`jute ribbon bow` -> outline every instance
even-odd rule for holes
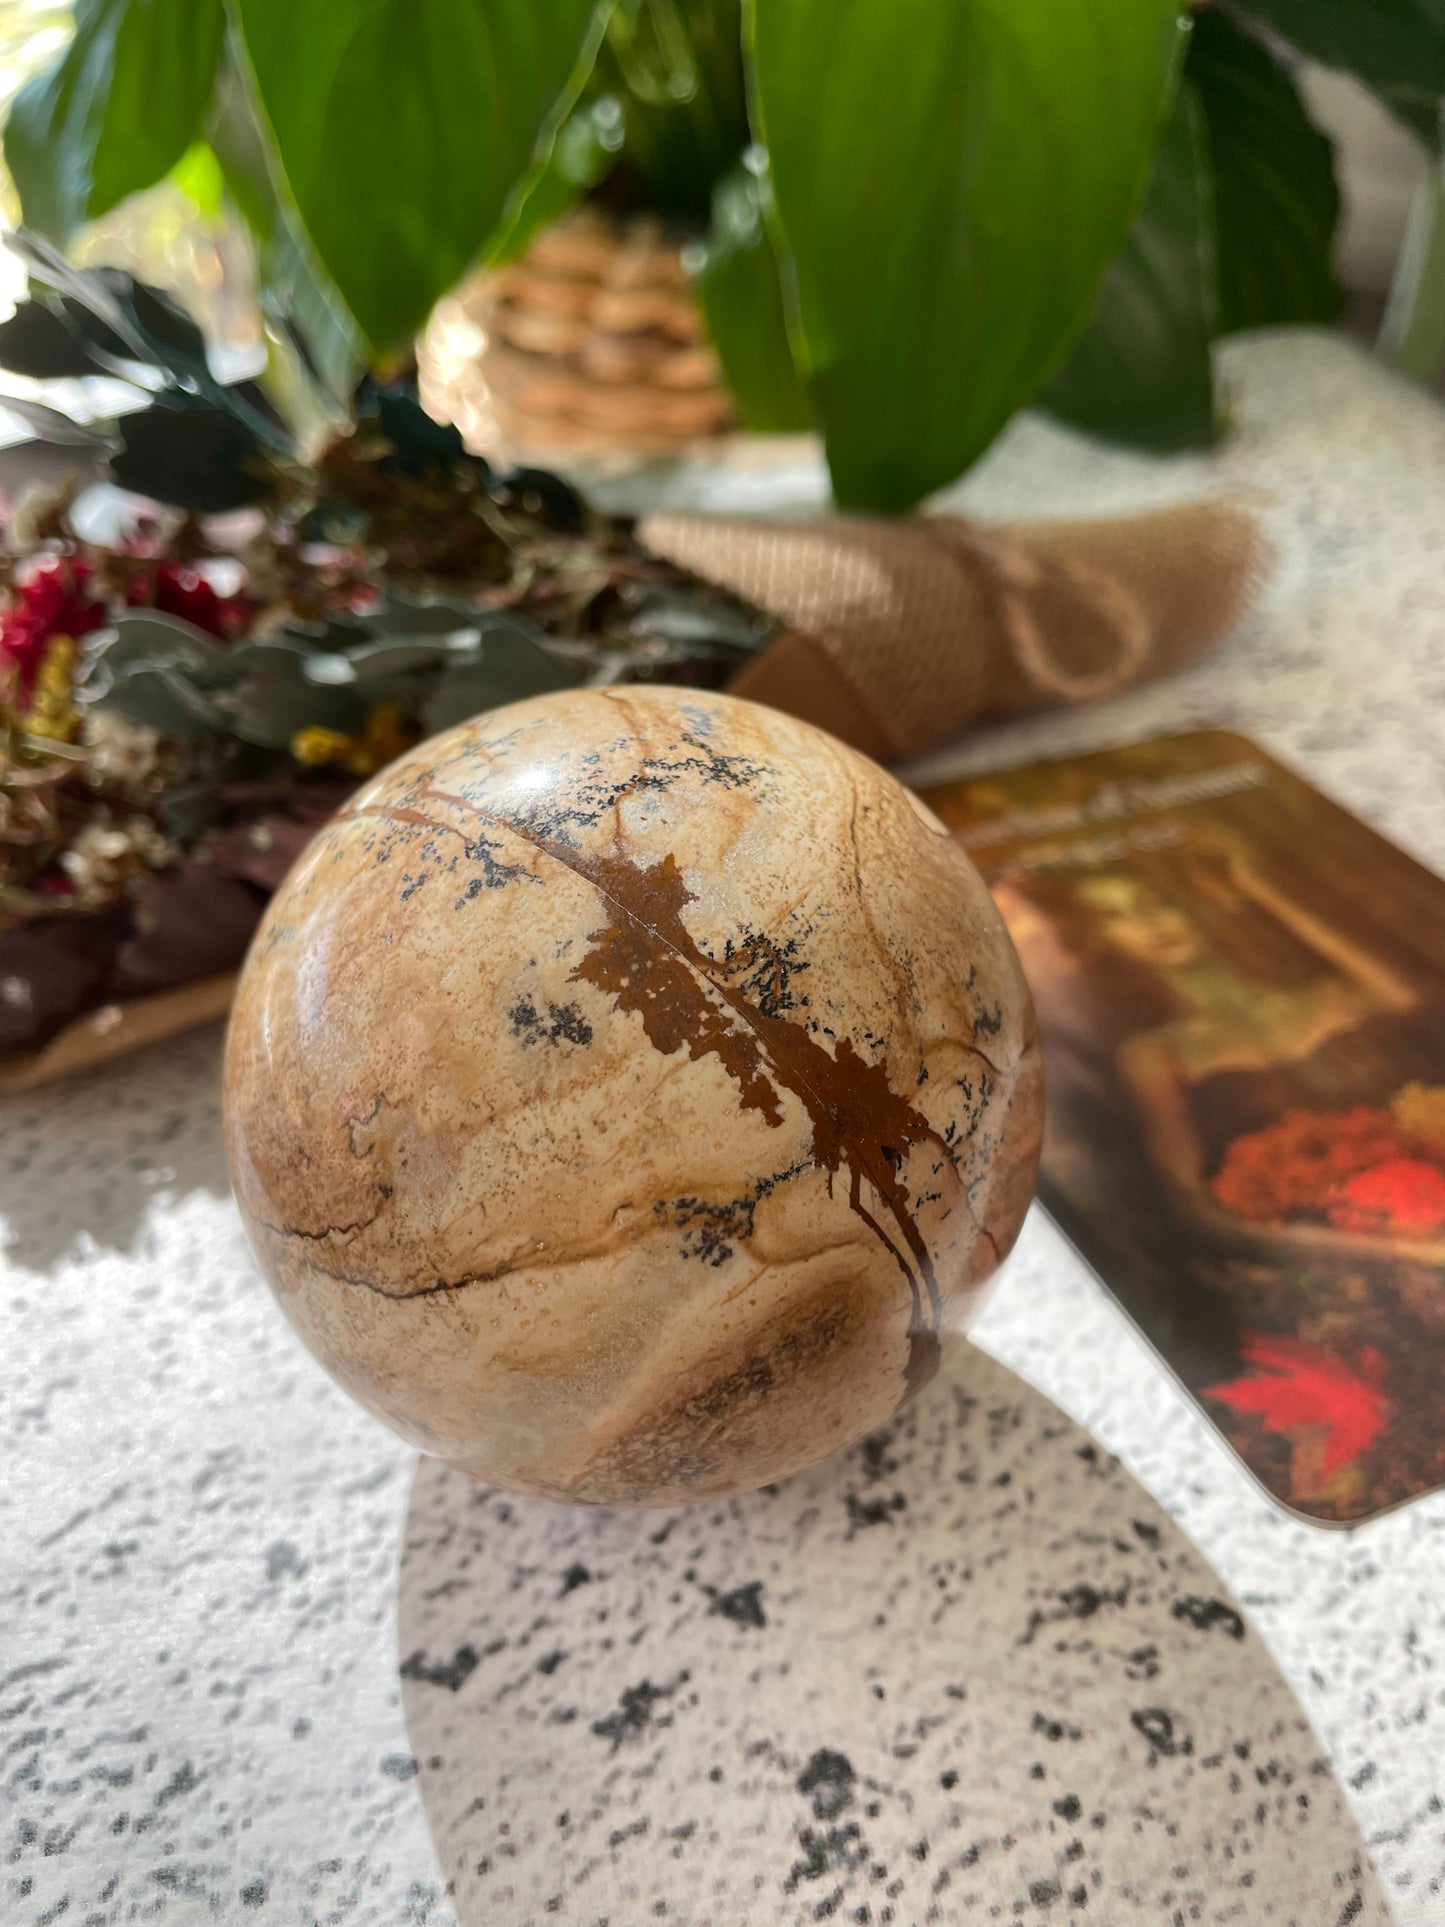
[[[1268,573],[1272,552],[1254,514],[1243,503],[1214,498],[1152,513],[1103,520],[984,526],[942,514],[892,522],[841,517],[809,522],[756,521],[661,513],[644,518],[637,531],[645,547],[769,612],[783,627],[777,640],[733,680],[733,691],[812,721],[883,761],[909,758],[957,735],[972,722],[1060,703],[1088,702],[1184,666],[1226,636],[1246,611]]]

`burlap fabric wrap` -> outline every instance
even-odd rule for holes
[[[1098,698],[1185,666],[1235,627],[1267,577],[1273,554],[1255,515],[1244,502],[1215,498],[1141,515],[1091,521],[983,526],[942,514],[891,522],[842,517],[809,522],[755,521],[666,513],[644,517],[638,532],[646,547],[771,613],[784,633],[731,684],[733,691],[813,721],[881,760],[907,758],[954,737],[975,720]]]

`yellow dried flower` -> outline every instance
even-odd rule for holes
[[[371,774],[393,760],[412,744],[414,736],[403,728],[401,710],[396,704],[389,703],[375,706],[369,713],[365,737],[357,745],[347,763],[356,774]]]
[[[30,734],[59,742],[70,742],[77,733],[80,719],[72,699],[76,668],[79,652],[74,638],[57,634],[50,641],[37,672],[27,722]]]
[[[1398,1125],[1411,1136],[1435,1146],[1445,1148],[1445,1087],[1428,1085],[1417,1081],[1404,1086],[1392,1100],[1391,1109]]]
[[[365,734],[356,736],[314,725],[298,732],[291,741],[291,753],[296,760],[309,767],[340,763],[351,773],[360,776],[372,775],[411,745],[415,737],[404,728],[400,708],[394,704],[381,704],[369,713]]]
[[[318,726],[311,726],[298,732],[293,736],[290,747],[294,759],[308,767],[320,767],[343,759],[355,740],[341,732]]]

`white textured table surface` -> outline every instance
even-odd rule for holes
[[[294,1343],[252,1267],[226,1187],[216,1114],[217,1034],[203,1032],[115,1069],[0,1108],[6,1359],[0,1408],[0,1918],[12,1923],[165,1921],[448,1923],[454,1918],[425,1816],[397,1673],[397,1569],[415,1457],[348,1403]],[[1445,871],[1445,414],[1337,341],[1302,336],[1235,344],[1227,354],[1238,427],[1219,454],[1163,463],[1092,448],[1032,421],[1020,425],[960,493],[981,516],[1106,512],[1244,484],[1268,491],[1286,563],[1266,606],[1236,642],[1190,675],[1091,711],[991,732],[913,772],[923,779],[1216,721],[1251,733],[1418,857]],[[1331,1754],[1402,1927],[1440,1927],[1445,1909],[1445,1495],[1350,1534],[1316,1531],[1273,1512],[1181,1399],[1072,1253],[1036,1212],[976,1336],[1104,1440],[1183,1527],[1245,1604]],[[731,477],[674,477],[674,495],[742,508],[817,499],[817,471],[803,465]]]

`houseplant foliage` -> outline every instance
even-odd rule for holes
[[[55,386],[103,373],[126,404],[113,418],[78,425],[40,401],[19,403],[39,431],[81,446],[124,491],[34,490],[14,508],[0,549],[0,1049],[0,1062],[38,1050],[87,1009],[181,986],[235,967],[273,887],[307,840],[361,779],[421,738],[496,705],[566,686],[645,680],[717,685],[770,636],[768,620],[641,550],[625,525],[596,516],[562,480],[541,470],[495,471],[401,388],[362,382],[343,421],[311,439],[307,451],[257,387],[216,379],[195,322],[169,297],[115,269],[79,270],[41,236],[12,242],[29,267],[29,297],[0,328],[0,368]],[[304,365],[316,358],[297,329]]]
[[[1037,397],[1088,429],[1155,446],[1208,440],[1217,423],[1209,343],[1234,327],[1329,318],[1338,302],[1327,264],[1337,204],[1329,152],[1261,28],[1356,70],[1419,126],[1434,114],[1438,58],[1421,58],[1428,13],[1395,5],[1386,50],[1356,27],[1348,0],[1271,0],[1184,16],[1171,0],[694,0],[436,0],[338,0],[300,11],[284,0],[79,0],[72,45],[16,99],[4,145],[28,223],[60,242],[206,143],[251,227],[278,332],[303,313],[314,355],[343,395],[356,366],[402,356],[433,303],[470,267],[514,253],[532,231],[604,181],[705,230],[698,294],[744,416],[759,427],[820,426],[841,504],[901,509],[966,469],[1019,407]]]

